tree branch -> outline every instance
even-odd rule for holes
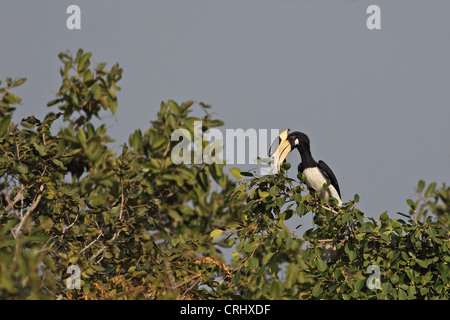
[[[20,222],[18,226],[11,231],[14,238],[17,239],[17,238],[25,223],[27,219],[36,208],[38,205],[42,197],[42,192],[44,189],[44,184],[41,184],[40,189],[39,187],[40,194],[35,197],[32,204],[28,209],[25,215],[22,217]]]

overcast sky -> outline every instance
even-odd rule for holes
[[[321,0],[182,0],[120,1],[2,0],[0,11],[1,46],[0,55],[0,79],[25,77],[29,80],[14,92],[24,100],[15,117],[15,121],[32,114],[42,118],[50,109],[45,104],[54,98],[60,84],[58,52],[70,50],[73,54],[80,48],[92,52],[94,62],[119,63],[125,72],[120,82],[119,107],[115,117],[106,114],[111,136],[116,139],[116,147],[128,140],[128,136],[138,128],[145,131],[156,115],[161,101],[171,99],[181,102],[192,99],[212,104],[215,117],[225,121],[225,129],[273,129],[302,131],[310,137],[313,157],[318,160],[322,159],[332,168],[340,183],[343,201],[351,200],[356,192],[360,195],[360,209],[377,219],[386,209],[393,218],[397,211],[407,212],[406,198],[415,198],[414,193],[418,180],[449,184],[450,178],[450,0],[399,0],[395,1]],[[81,30],[70,30],[66,28],[67,6],[77,4],[81,10]],[[374,4],[381,8],[381,30],[369,30],[366,25],[367,7]],[[296,151],[286,159],[293,165],[289,175],[295,176],[300,157]]]

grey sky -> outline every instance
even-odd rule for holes
[[[69,50],[74,54],[79,47],[92,52],[94,62],[119,63],[124,70],[117,114],[106,118],[117,146],[128,140],[128,136],[138,128],[145,130],[154,118],[162,100],[173,99],[179,102],[191,99],[210,103],[217,118],[225,121],[226,128],[287,129],[302,131],[310,137],[313,156],[327,162],[338,178],[344,201],[351,200],[356,192],[361,196],[360,207],[367,215],[377,217],[386,209],[392,217],[398,211],[407,212],[406,198],[414,197],[414,190],[419,179],[441,183],[450,181],[450,27],[448,18],[450,0],[349,1],[339,0],[242,0],[116,1],[108,0],[86,1],[46,1],[3,0],[0,9],[0,23],[2,46],[0,53],[0,79],[27,77],[29,81],[15,92],[23,98],[23,105],[19,107],[15,120],[31,114],[41,117],[49,111],[45,104],[53,98],[60,84],[58,52]],[[81,7],[81,30],[67,30],[66,25],[66,9],[71,3]],[[366,26],[366,8],[373,3],[381,7],[381,30],[368,30]],[[287,158],[293,165],[290,172],[293,177],[300,158],[296,151]]]

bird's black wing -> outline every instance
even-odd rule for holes
[[[318,167],[330,181],[338,193],[341,198],[341,196],[338,182],[334,174],[327,164],[321,160],[319,160],[317,165]]]

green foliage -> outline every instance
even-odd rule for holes
[[[103,109],[114,114],[117,108],[117,91],[122,72],[117,63],[108,70],[105,63],[91,67],[91,54],[79,50],[74,57],[67,53],[60,53],[62,85],[49,106],[59,108],[59,113],[51,112],[42,120],[30,116],[17,125],[11,121],[15,107],[21,100],[10,91],[26,81],[6,79],[6,86],[0,88],[0,298],[15,299],[376,299],[449,299],[449,233],[448,228],[450,189],[419,181],[416,200],[407,200],[410,212],[393,219],[383,212],[378,220],[368,218],[357,207],[358,195],[339,210],[328,206],[307,192],[302,184],[285,176],[284,171],[291,165],[283,164],[281,174],[259,177],[232,167],[231,178],[224,170],[224,164],[173,164],[170,154],[179,141],[170,140],[175,129],[183,129],[193,137],[195,130],[204,131],[224,124],[209,114],[210,105],[188,101],[180,104],[171,100],[162,103],[156,118],[145,131],[136,130],[117,154],[110,146],[112,140],[101,122]],[[291,231],[285,223],[295,215],[313,221],[313,227],[299,237],[297,228]],[[67,289],[66,282],[71,276],[66,269],[72,265],[79,266],[81,274],[80,289]],[[377,266],[380,271],[380,288],[370,289],[366,283],[371,274],[369,266]],[[63,124],[59,131],[51,127],[58,118]],[[202,128],[194,128],[194,121],[202,121]],[[192,116],[199,109],[204,117]],[[207,147],[207,141],[202,141],[202,151]],[[95,126],[92,117],[100,119]]]
[[[138,130],[129,137],[130,147],[124,145],[119,155],[108,147],[113,140],[107,135],[105,124],[95,125],[90,121],[94,115],[100,119],[101,108],[115,112],[117,105],[116,97],[117,85],[122,73],[117,64],[107,71],[105,62],[90,69],[90,54],[80,50],[74,59],[68,54],[60,54],[62,85],[55,100],[48,104],[58,106],[62,113],[50,112],[42,122],[32,116],[22,121],[23,130],[9,122],[13,109],[11,105],[21,101],[8,91],[23,80],[13,82],[8,78],[6,88],[2,88],[2,116],[9,116],[7,124],[1,126],[2,132],[0,162],[0,298],[61,298],[76,299],[161,298],[209,298],[213,293],[208,289],[216,285],[215,278],[229,275],[229,268],[224,265],[220,252],[213,244],[209,233],[216,227],[226,223],[239,207],[238,202],[232,206],[227,200],[226,194],[234,189],[234,184],[223,171],[223,165],[176,165],[171,162],[170,151],[177,142],[170,139],[172,131],[181,127],[193,133],[193,121],[203,120],[203,131],[222,123],[207,114],[202,118],[189,116],[195,105],[190,101],[179,105],[173,101],[163,102],[157,118],[143,134]],[[81,290],[67,289],[65,281],[71,276],[66,271],[71,264],[79,266],[81,273]],[[63,114],[64,125],[55,136],[51,131],[51,124]],[[206,110],[209,106],[201,103],[200,108]]]
[[[444,186],[437,191],[432,183],[422,197],[420,181],[418,192],[421,196],[416,202],[407,201],[411,208],[411,216],[399,213],[404,219],[390,218],[386,212],[380,215],[380,219],[367,218],[356,206],[360,196],[356,195],[354,200],[344,204],[340,210],[333,208],[304,191],[303,186],[284,176],[283,171],[289,165],[283,165],[281,175],[244,178],[244,173],[234,169],[234,175],[240,174],[242,185],[236,189],[236,194],[250,193],[244,206],[245,219],[241,223],[230,226],[223,232],[235,235],[230,241],[237,244],[233,260],[237,270],[233,278],[239,285],[239,293],[247,298],[270,299],[448,299],[450,291],[450,271],[448,265],[450,261],[448,219],[448,189]],[[295,214],[303,217],[312,213],[314,227],[306,231],[301,239],[285,227],[285,222]],[[367,282],[371,277],[370,266],[379,267],[379,288],[367,286]],[[425,219],[414,219],[416,207],[420,207],[422,212],[428,208],[430,212],[440,212],[434,220],[430,215]],[[442,199],[443,205],[437,202]]]

